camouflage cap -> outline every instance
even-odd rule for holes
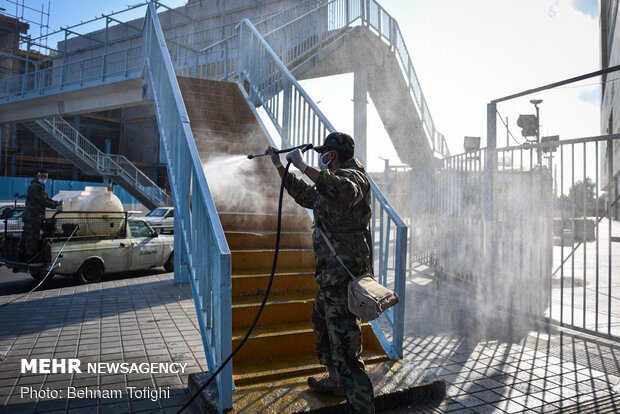
[[[352,157],[354,153],[355,144],[353,138],[349,135],[345,133],[339,132],[333,132],[326,137],[323,145],[314,147],[315,151],[319,152],[326,148],[340,150],[344,153]]]

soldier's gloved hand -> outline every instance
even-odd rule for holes
[[[305,163],[302,157],[302,153],[300,149],[296,149],[292,151],[291,151],[287,154],[286,159],[289,161],[297,168],[303,173],[305,173],[305,171],[308,165]]]
[[[63,205],[62,201],[59,201],[57,204],[56,209],[58,212],[62,212],[63,210]]]
[[[282,165],[279,154],[277,152],[276,154],[276,149],[270,146],[269,146],[265,152],[265,154],[269,155],[271,159],[272,162],[276,168],[282,167]]]

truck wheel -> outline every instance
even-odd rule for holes
[[[36,281],[41,282],[45,277],[47,273],[48,272],[30,272],[31,275]],[[48,275],[47,281],[51,280],[52,279],[54,275],[52,274],[51,273],[49,277]]]
[[[95,259],[91,259],[82,264],[75,276],[78,281],[83,284],[94,283],[99,282],[103,275],[103,266],[100,261]]]
[[[168,259],[164,265],[165,270],[168,272],[173,272],[174,270],[174,252],[171,252]]]

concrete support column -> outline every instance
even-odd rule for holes
[[[354,72],[354,124],[353,133],[355,141],[355,155],[366,167],[367,157],[367,99],[368,93],[367,76],[366,72],[360,69]]]

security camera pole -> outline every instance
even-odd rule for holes
[[[541,99],[533,99],[529,101],[535,106],[536,112],[536,119],[537,123],[536,128],[536,141],[537,145],[540,144],[540,126],[539,109],[538,105],[544,101]],[[537,150],[538,165],[542,165],[542,152],[539,146],[538,145]]]

